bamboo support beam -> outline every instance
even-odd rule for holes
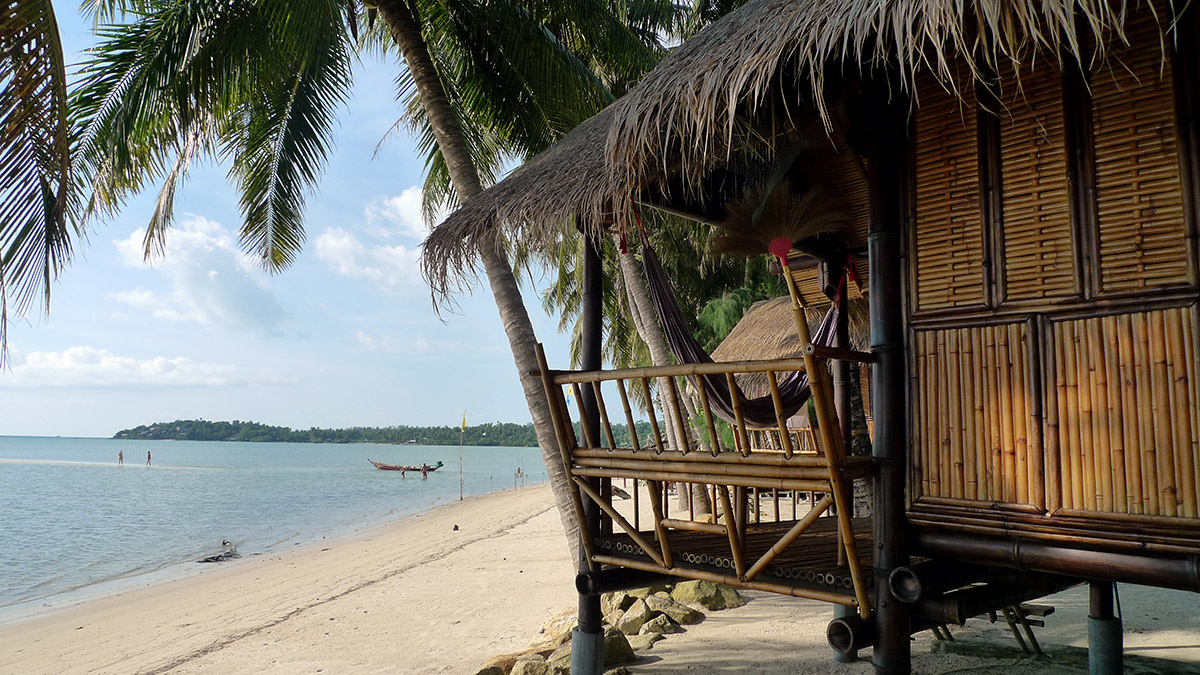
[[[804,349],[805,354],[828,360],[839,360],[856,362],[862,364],[871,364],[875,362],[875,356],[868,352],[861,352],[846,348],[832,347],[816,344],[810,342],[805,344]]]
[[[827,494],[799,521],[777,542],[766,552],[754,564],[744,575],[745,581],[751,581],[815,522],[817,518],[827,510],[833,503],[833,497]]]
[[[748,360],[699,364],[689,364],[592,371],[550,371],[554,384],[589,383],[595,381],[609,381],[619,379],[652,378],[680,376],[693,376],[702,374],[753,373],[803,371],[805,360],[800,358],[773,360]]]
[[[825,480],[828,475],[828,467],[787,467],[752,465],[741,465],[733,463],[704,463],[650,459],[644,456],[637,459],[575,456],[574,467],[600,468],[629,471],[655,471],[677,474],[681,476],[703,471],[709,476],[729,477],[816,480]],[[859,469],[858,473],[865,473],[865,462],[854,465]]]
[[[606,499],[586,481],[576,476],[574,480],[577,486],[595,502],[610,518],[624,530],[628,536],[644,550],[646,554],[662,567],[667,568],[663,556],[651,546],[631,524],[612,506],[610,501]]]
[[[816,600],[829,603],[851,606],[856,606],[856,600],[852,596],[802,587],[759,581],[743,581],[734,576],[716,573],[692,568],[677,567],[669,571],[672,575],[687,579],[710,581],[748,589]],[[598,554],[595,559],[602,564],[617,565],[634,569],[661,573],[661,569],[642,561],[606,555]]]
[[[664,519],[661,524],[667,528],[679,530],[698,532],[727,536],[727,531],[726,526],[719,524],[702,522],[691,520]]]
[[[734,453],[722,453],[715,457],[707,454],[697,453],[684,454],[679,452],[667,451],[660,455],[656,455],[649,461],[671,461],[710,465],[715,464],[729,464],[741,466],[752,466],[809,467],[827,468],[827,462],[822,456],[807,454],[797,454],[788,459],[780,453],[768,451],[758,451],[749,457],[742,457]],[[644,453],[636,454],[627,449],[618,449],[611,452],[605,449],[578,448],[571,454],[577,458],[603,458],[646,459],[650,457]],[[871,459],[864,457],[847,457],[845,463],[847,467],[869,463]]]

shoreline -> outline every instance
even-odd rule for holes
[[[547,484],[469,497],[343,536],[230,562],[180,579],[154,583],[57,608],[0,626],[0,672],[69,673],[316,672],[306,664],[324,662],[326,672],[377,673],[381,664],[403,665],[402,672],[462,672],[499,653],[523,648],[534,639],[543,621],[573,604],[575,596],[567,547]],[[423,612],[436,612],[437,621],[421,620]]]

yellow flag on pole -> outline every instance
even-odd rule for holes
[[[463,415],[461,430],[465,432],[466,422],[466,413],[464,410]]]

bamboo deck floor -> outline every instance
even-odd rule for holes
[[[771,563],[755,580],[788,586],[853,596],[853,587],[848,566],[838,564],[837,518],[824,517],[819,519]],[[727,535],[686,531],[670,530],[667,536],[674,557],[675,567],[737,577]],[[743,556],[748,566],[755,562],[791,528],[794,522],[752,523],[748,526]],[[653,562],[628,534],[619,532],[598,538],[596,550],[598,554],[630,559],[643,563]],[[853,521],[858,554],[864,572],[868,573],[873,564],[873,543],[871,518],[857,518]],[[643,532],[647,540],[653,540],[654,532]]]

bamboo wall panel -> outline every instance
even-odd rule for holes
[[[1100,317],[1054,323],[1051,330],[1055,359],[1055,378],[1062,508],[1077,510],[1196,518],[1199,509],[1195,487],[1200,484],[1200,438],[1198,431],[1197,351],[1193,307]]]
[[[923,76],[918,85],[919,108],[915,111],[915,189],[916,231],[915,235],[916,271],[915,278],[916,310],[922,311],[983,303],[983,258],[981,194],[979,180],[976,101],[969,85],[963,93],[967,100],[963,103],[947,92],[930,76]]]
[[[1063,105],[1063,82],[1056,62],[1043,60],[1032,73],[1025,71],[1021,87],[1011,84],[1002,95],[1005,111],[1001,125],[1001,149],[1003,240],[1006,300],[1024,301],[1075,295],[1076,289],[1070,196],[1068,182],[1066,138]]]
[[[1172,64],[1164,56],[1154,17],[1148,12],[1139,12],[1125,29],[1135,49],[1115,47],[1109,59],[1090,76],[1093,104],[1096,174],[1096,199],[1099,239],[1101,289],[1106,292],[1135,291],[1188,282],[1188,249],[1182,243],[1186,234],[1172,83]]]
[[[1036,432],[1030,380],[1031,340],[1026,323],[990,326],[920,331],[915,334],[917,392],[915,397],[916,471],[920,496],[959,500],[974,500],[1044,507],[1044,463]]]

